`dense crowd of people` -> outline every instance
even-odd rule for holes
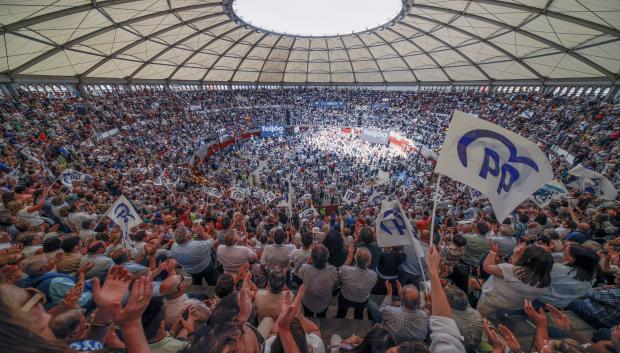
[[[0,351],[59,352],[103,350],[138,352],[447,352],[609,352],[620,351],[620,210],[617,201],[600,200],[591,193],[571,188],[568,195],[541,208],[526,200],[507,219],[498,222],[489,201],[445,177],[433,224],[433,153],[441,146],[452,112],[460,110],[493,122],[535,141],[548,154],[558,180],[568,180],[568,170],[578,164],[603,174],[617,186],[620,127],[619,109],[610,102],[529,92],[507,94],[471,92],[450,93],[297,88],[293,89],[204,92],[123,92],[100,96],[56,97],[24,92],[1,100],[0,207]],[[379,248],[375,231],[380,205],[372,197],[379,194],[399,200],[427,254],[420,259],[413,245]],[[418,144],[415,152],[363,141],[340,127],[371,127],[394,131]],[[121,194],[130,200],[143,222],[130,230],[131,243],[105,213]],[[373,328],[346,338],[321,329],[327,318],[373,322]],[[282,137],[236,139],[242,132],[273,124],[303,126]],[[534,327],[534,348],[524,346],[522,334],[503,325],[505,316],[526,318]],[[223,135],[236,142],[202,159],[197,154],[206,145],[220,142]],[[86,177],[68,184],[58,178],[68,168]],[[596,330],[586,336],[579,326]],[[357,195],[353,201],[345,199],[350,191]]]

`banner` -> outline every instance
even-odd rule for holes
[[[122,239],[125,247],[133,249],[135,246],[129,235],[131,228],[132,228],[144,222],[142,220],[129,201],[124,195],[121,195],[107,211],[105,215],[121,228],[122,234]]]
[[[580,164],[567,172],[576,179],[568,184],[569,187],[573,187],[585,192],[590,192],[601,199],[608,200],[613,200],[617,197],[618,193],[614,185],[606,177],[601,174],[586,168]]]
[[[553,179],[553,172],[547,157],[536,144],[517,134],[494,124],[459,111],[455,111],[437,161],[435,173],[442,174],[478,190],[488,197],[493,207],[498,222],[502,222],[518,205],[549,181]]]
[[[232,188],[230,192],[230,198],[236,200],[236,201],[240,201],[244,200],[246,195],[246,191],[242,188]]]
[[[387,199],[387,197],[382,193],[380,193],[376,191],[374,191],[370,197],[368,199],[368,204],[375,206],[380,205],[383,201]]]
[[[568,194],[568,192],[566,188],[561,181],[552,180],[544,185],[544,186],[535,192],[530,198],[531,201],[535,203],[538,207],[543,208],[549,205],[550,202],[554,199],[562,198]]]
[[[302,219],[306,219],[308,220],[317,215],[318,215],[318,213],[314,207],[310,207],[312,208],[307,209],[299,214],[299,217]]]
[[[345,103],[341,101],[316,101],[315,104],[315,106],[322,108],[343,108],[345,107]]]
[[[381,203],[381,210],[376,221],[376,229],[377,243],[379,247],[389,247],[413,244],[416,255],[421,258],[425,256],[423,248],[407,216],[401,206],[400,201],[396,200],[386,200]]]
[[[284,136],[284,127],[280,125],[270,125],[266,126],[261,126],[260,133],[260,137],[264,138],[267,137],[279,137]]]
[[[365,141],[370,143],[387,145],[389,142],[389,131],[385,130],[369,128],[364,128],[362,132],[362,136],[361,137],[362,141]]]
[[[217,189],[213,187],[209,187],[211,188],[208,188],[204,191],[208,194],[206,195],[217,198],[221,198],[221,192]]]

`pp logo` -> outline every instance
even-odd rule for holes
[[[405,221],[403,217],[400,212],[391,209],[384,212],[383,216],[383,220],[380,224],[380,228],[385,232],[391,235],[394,235],[394,231],[398,232],[399,235],[405,235],[406,226]],[[387,223],[391,223],[389,227]]]
[[[121,203],[115,208],[114,213],[116,218],[118,219],[122,219],[125,223],[129,223],[129,218],[131,218],[135,221],[135,217],[131,212],[129,208],[126,204],[122,203]]]
[[[491,138],[499,141],[506,146],[509,151],[509,158],[506,164],[500,165],[500,155],[495,151],[487,147],[484,148],[484,160],[479,175],[485,180],[489,174],[495,177],[500,176],[500,181],[496,192],[500,195],[502,191],[509,192],[511,187],[518,179],[520,175],[518,170],[508,163],[517,163],[527,165],[539,173],[539,167],[533,160],[527,157],[517,155],[517,147],[508,138],[494,131],[482,129],[477,129],[468,132],[460,138],[457,148],[458,156],[464,167],[467,167],[468,162],[467,157],[467,147],[479,138]]]

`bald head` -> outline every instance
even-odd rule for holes
[[[358,249],[355,255],[355,260],[358,267],[362,269],[367,269],[367,268],[372,261],[372,256],[370,252],[367,248],[363,247]]]
[[[401,300],[404,306],[409,309],[414,309],[418,307],[420,297],[418,289],[413,285],[406,285],[402,287]]]
[[[578,224],[578,229],[583,232],[586,232],[590,230],[590,225],[588,223],[582,222]]]
[[[21,267],[23,272],[30,276],[39,276],[45,274],[54,269],[54,262],[50,261],[50,257],[43,255],[36,255],[28,258],[21,263]]]

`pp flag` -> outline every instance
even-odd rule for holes
[[[485,196],[479,191],[470,187],[468,188],[470,196],[470,197],[472,201],[476,201],[485,198]]]
[[[571,175],[576,178],[567,186],[579,189],[585,192],[590,192],[601,199],[608,200],[613,200],[617,197],[618,193],[613,184],[606,177],[601,174],[586,168],[580,164],[567,172]]]
[[[233,188],[230,193],[230,198],[235,200],[237,201],[241,201],[245,199],[246,191],[242,188]]]
[[[408,218],[403,210],[399,200],[387,200],[382,202],[381,209],[376,222],[376,226],[377,242],[380,247],[391,247],[412,244],[418,257],[424,257],[424,251],[422,246],[418,239]]]
[[[343,199],[344,203],[349,204],[351,204],[359,201],[360,197],[360,194],[352,191],[353,190],[347,190],[345,194]]]
[[[562,198],[568,194],[566,187],[560,181],[552,180],[544,185],[544,186],[535,192],[530,198],[531,201],[535,203],[538,207],[543,208],[549,205],[549,204],[553,199]]]
[[[547,156],[540,150],[536,144],[521,136],[499,126],[456,110],[449,127],[446,139],[441,149],[435,170],[437,174],[442,174],[476,189],[489,198],[497,219],[500,223],[522,202],[553,178],[553,172]]]
[[[368,204],[375,206],[380,205],[382,201],[383,201],[388,198],[383,194],[376,191],[374,191],[370,197],[368,199]]]
[[[310,207],[312,208],[309,208],[300,213],[299,216],[302,219],[306,219],[308,220],[317,215],[318,215],[318,212],[313,208],[315,207]]]
[[[172,184],[169,178],[169,173],[168,175],[167,171],[163,171],[156,179],[153,183],[154,185],[159,186],[163,186],[161,185],[168,186]]]
[[[130,229],[144,222],[142,220],[131,204],[124,195],[121,195],[107,211],[105,215],[121,228],[123,242],[126,248],[135,248],[133,241],[129,238]]]
[[[217,188],[211,187],[206,189],[206,192],[208,196],[217,198],[221,198],[221,193]]]
[[[264,196],[267,200],[268,202],[272,202],[276,200],[278,198],[276,194],[273,192],[272,191],[265,193]]]
[[[73,187],[72,183],[75,182],[82,182],[86,181],[88,177],[91,177],[89,175],[70,169],[66,169],[61,173],[60,178],[62,184],[70,189],[74,188]]]

